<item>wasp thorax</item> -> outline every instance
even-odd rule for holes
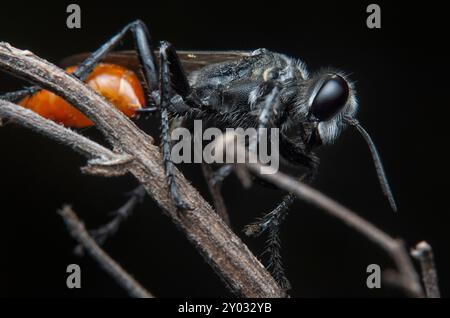
[[[318,121],[327,121],[333,117],[346,105],[349,95],[349,87],[345,79],[338,75],[334,74],[328,76],[325,80],[321,81],[311,104],[310,112]]]

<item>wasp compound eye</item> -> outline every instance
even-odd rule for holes
[[[349,94],[349,88],[347,83],[341,76],[337,75],[332,75],[322,82],[315,96],[311,105],[311,111],[312,115],[320,121],[326,121],[330,119],[340,111],[345,105],[347,101]]]

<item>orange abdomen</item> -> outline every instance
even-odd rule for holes
[[[121,66],[112,64],[99,64],[93,71],[87,79],[86,83],[93,89],[109,100],[113,105],[124,113],[127,117],[133,117],[138,109],[142,108],[145,102],[143,89],[135,73]],[[26,97],[20,101],[20,105],[33,111],[44,117],[69,127],[81,128],[93,125],[91,121],[74,107],[63,99],[47,90],[42,90],[30,96]],[[76,67],[70,67],[65,70],[69,73],[74,71]]]

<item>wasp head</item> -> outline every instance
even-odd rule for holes
[[[306,91],[305,106],[307,119],[316,124],[318,134],[323,144],[330,144],[337,138],[342,130],[347,124],[347,119],[352,118],[355,114],[358,106],[353,83],[347,80],[346,76],[337,72],[321,71],[312,77]]]
[[[341,131],[347,126],[355,127],[369,146],[383,193],[386,195],[393,210],[396,211],[397,207],[387,179],[384,170],[379,154],[370,136],[354,117],[358,107],[354,86],[342,73],[327,70],[318,72],[310,78],[306,76],[305,84],[300,86],[301,95],[296,104],[296,115],[304,118],[316,128],[315,135],[321,140],[315,142],[316,145],[332,143],[338,136]]]

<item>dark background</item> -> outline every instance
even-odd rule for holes
[[[367,2],[342,4],[344,1],[312,4],[308,1],[256,3],[244,2],[174,3],[166,1],[80,2],[82,13],[82,30],[68,30],[65,25],[67,2],[30,4],[23,2],[2,3],[0,14],[0,39],[56,63],[65,56],[94,49],[128,22],[138,18],[146,21],[155,40],[169,40],[176,48],[214,50],[267,48],[301,58],[311,71],[331,65],[349,72],[356,83],[360,104],[358,117],[372,135],[379,149],[399,207],[399,213],[393,214],[381,193],[368,149],[360,136],[347,130],[336,143],[320,150],[321,168],[315,187],[351,208],[393,236],[403,237],[410,246],[421,240],[427,240],[434,248],[443,296],[450,295],[448,207],[444,205],[448,179],[444,175],[447,171],[445,110],[448,106],[448,50],[443,46],[448,40],[444,11],[439,4],[419,5],[415,2],[392,4],[378,2],[382,9],[382,30],[368,30],[365,24]],[[107,213],[121,205],[125,198],[123,194],[137,184],[131,177],[106,179],[82,175],[78,169],[86,161],[67,148],[11,123],[0,129],[0,295],[33,297],[126,296],[125,292],[88,257],[80,259],[71,254],[74,244],[56,211],[64,203],[71,203],[90,229],[108,221]],[[368,290],[365,284],[367,264],[378,263],[385,269],[393,266],[386,254],[363,237],[309,205],[297,203],[282,230],[283,254],[294,297],[373,297],[402,295],[384,285],[381,290]],[[186,239],[158,209],[148,197],[132,217],[124,223],[119,233],[106,244],[106,250],[157,296],[231,296],[221,282]],[[232,178],[225,183],[224,191],[234,229],[258,256],[263,250],[263,240],[244,237],[242,227],[274,207],[283,193],[256,185],[250,190],[245,190]],[[65,287],[66,266],[71,263],[81,264],[82,272],[82,289],[70,290]],[[197,188],[206,193],[198,166],[189,166],[184,169]],[[0,73],[0,91],[9,91],[22,86],[21,82]],[[150,120],[139,123],[147,129],[156,129],[156,121]],[[93,128],[82,132],[93,138],[99,137]]]

